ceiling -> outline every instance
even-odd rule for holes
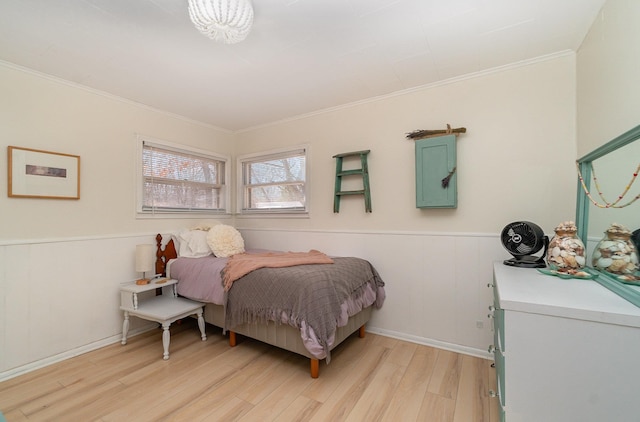
[[[197,32],[189,20],[186,0],[0,0],[0,60],[27,68],[231,131],[237,131],[321,110],[393,93],[492,68],[569,50],[576,51],[606,0],[254,0],[254,25],[246,41],[232,45],[218,44]]]

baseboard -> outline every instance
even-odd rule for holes
[[[404,333],[367,326],[366,328],[367,332],[414,343],[433,347],[472,356],[490,360],[493,360],[493,354],[490,354],[487,350],[483,350],[465,346],[440,341],[422,337],[410,335]]]
[[[122,338],[122,334],[118,334],[95,342],[42,359],[17,367],[11,369],[0,373],[0,382],[5,381],[10,379],[33,371],[83,354],[112,344],[121,342]],[[129,338],[157,328],[157,324],[149,325],[130,331],[127,337]]]

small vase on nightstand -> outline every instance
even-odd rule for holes
[[[562,223],[555,228],[555,236],[550,240],[547,256],[549,267],[555,270],[559,270],[580,269],[584,267],[586,262],[585,257],[585,248],[583,243],[577,235],[577,227],[573,221],[568,221]]]

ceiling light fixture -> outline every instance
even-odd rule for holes
[[[226,44],[231,44],[239,42],[245,39],[250,31],[253,21],[253,9],[250,0],[188,0],[188,6],[189,14],[192,22],[199,31],[211,39],[222,42]]]

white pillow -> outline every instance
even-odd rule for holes
[[[206,236],[208,244],[216,257],[228,257],[232,255],[245,252],[244,241],[241,235],[234,227],[222,224],[220,224],[210,228]]]
[[[196,226],[192,227],[191,230],[199,230],[206,231],[210,230],[210,228],[215,226],[221,224],[220,221],[216,220],[204,220],[199,222]]]
[[[177,237],[179,241],[178,252],[178,256],[183,257],[197,258],[211,255],[212,251],[207,242],[207,232],[200,230],[184,230],[178,233]]]

